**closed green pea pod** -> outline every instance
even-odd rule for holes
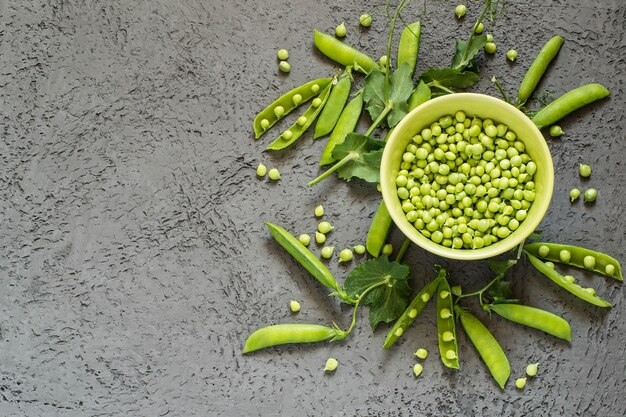
[[[556,99],[541,110],[532,118],[533,123],[539,128],[541,128],[552,125],[570,113],[582,107],[595,101],[606,97],[610,95],[609,89],[600,84],[588,84],[570,91]]]
[[[411,77],[413,75],[416,65],[418,54],[421,26],[419,20],[406,26],[403,31],[399,42],[397,58],[397,66],[400,67],[405,62],[409,64]]]
[[[599,297],[587,291],[577,284],[571,282],[552,268],[529,252],[525,250],[525,252],[533,266],[540,272],[555,283],[574,295],[579,298],[587,302],[600,307],[612,307],[611,304]]]
[[[577,246],[542,242],[525,245],[524,250],[533,255],[544,260],[562,263],[580,268],[589,270],[618,280],[623,281],[622,271],[620,263],[615,259],[608,255]],[[564,261],[558,256],[562,251],[566,251],[570,253],[570,257],[568,261]],[[585,257],[594,257],[595,262],[592,266],[588,258],[587,267],[585,264]]]
[[[568,322],[562,318],[552,313],[540,309],[518,304],[495,304],[489,306],[489,310],[492,311],[506,319],[520,324],[540,330],[559,338],[563,339],[567,341],[571,341],[571,328]]]
[[[378,257],[385,243],[392,223],[392,219],[384,202],[385,201],[381,201],[368,230],[366,241],[366,249],[371,256]]]
[[[279,324],[258,329],[249,336],[246,341],[244,346],[243,353],[247,353],[273,346],[295,343],[311,343],[329,340],[334,341],[343,339],[347,336],[346,332],[339,329],[320,325],[308,324]]]
[[[546,70],[551,61],[552,61],[560,49],[564,42],[564,38],[560,36],[556,35],[547,42],[541,50],[534,61],[531,65],[521,83],[518,91],[517,102],[517,106],[520,107],[526,102],[536,87]]]
[[[315,126],[314,139],[327,135],[332,131],[336,124],[349,97],[351,86],[351,82],[350,69],[347,69],[343,76],[333,88],[319,116]]]
[[[387,350],[399,337],[396,333],[397,329],[402,329],[402,332],[412,324],[415,319],[420,313],[430,299],[430,296],[436,292],[440,281],[445,275],[445,269],[441,268],[439,272],[438,276],[426,285],[415,297],[404,312],[389,331],[387,334],[383,347]],[[425,294],[428,294],[428,297],[421,297]]]
[[[437,297],[437,325],[438,337],[440,356],[444,365],[449,368],[459,369],[458,356],[458,348],[456,338],[456,328],[455,323],[453,297],[447,297],[445,298]],[[441,277],[437,291],[437,295],[443,291],[451,292],[447,278]],[[444,339],[443,334],[450,334],[446,332],[451,332],[453,336],[452,340]]]
[[[268,145],[266,149],[271,150],[282,150],[295,142],[310,126],[313,123],[324,107],[324,105],[328,99],[332,88],[332,83],[329,83],[320,94],[318,98],[314,99],[312,104],[303,115],[306,119],[305,124],[299,124],[297,120],[288,130],[292,133],[288,138],[283,135],[281,135]],[[319,103],[314,102],[319,99]]]
[[[367,74],[373,69],[378,68],[376,61],[369,56],[340,41],[333,36],[324,33],[314,29],[314,44],[324,55],[338,63],[346,66],[354,66],[355,70],[363,72]]]
[[[255,118],[253,124],[255,135],[257,139],[279,120],[291,112],[301,104],[306,102],[317,95],[317,92],[313,92],[311,88],[314,84],[325,88],[332,80],[332,78],[321,78],[304,84],[288,92],[279,98],[258,114]],[[279,106],[283,108],[283,112],[278,117],[273,110]]]
[[[363,106],[363,95],[361,90],[346,106],[343,110],[337,122],[322,153],[320,161],[320,166],[326,165],[336,161],[332,156],[332,151],[337,144],[343,142],[345,138],[349,133],[353,132],[357,124],[361,114]]]
[[[506,356],[503,350],[495,338],[483,324],[473,315],[456,305],[455,310],[468,337],[476,349],[499,386],[503,389],[510,375],[510,365]]]

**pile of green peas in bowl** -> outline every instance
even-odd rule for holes
[[[548,208],[553,186],[553,170],[551,157],[541,133],[524,114],[509,104],[493,97],[476,94],[453,94],[431,100],[411,112],[395,129],[386,145],[381,166],[381,182],[384,200],[394,221],[404,233],[416,243],[433,253],[456,259],[483,259],[502,253],[520,243],[535,229]]]

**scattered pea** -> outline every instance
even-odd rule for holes
[[[516,50],[512,49],[510,49],[506,54],[507,59],[508,59],[512,62],[514,62],[516,59],[518,55],[518,53]]]
[[[260,177],[264,177],[267,173],[267,168],[264,164],[260,163],[259,164],[256,170],[256,175]]]
[[[354,247],[354,252],[359,255],[363,255],[365,253],[366,249],[367,248],[363,245],[357,245],[355,246]]]
[[[393,252],[393,248],[392,244],[385,244],[382,249],[382,255],[390,256]]]
[[[526,383],[526,378],[517,378],[515,382],[515,386],[519,389],[523,389],[525,387]]]
[[[345,37],[347,33],[346,27],[344,23],[342,21],[335,29],[335,33],[337,37]]]
[[[285,49],[279,49],[277,53],[277,58],[281,61],[286,61],[289,57],[288,51]]]
[[[276,168],[273,168],[269,170],[268,175],[269,178],[274,181],[279,180],[281,177],[280,171]]]
[[[387,55],[382,55],[379,59],[379,64],[384,67],[388,64],[388,59]]]
[[[461,18],[465,15],[467,11],[467,7],[465,5],[461,4],[455,7],[455,14],[457,18]]]
[[[570,198],[571,202],[573,202],[580,197],[581,193],[581,191],[577,188],[575,188],[570,191]]]
[[[329,223],[330,222],[325,221],[318,223],[318,231],[321,233],[326,234],[335,228]]]
[[[493,42],[494,39],[492,34],[487,34],[486,37],[487,42]]]
[[[340,260],[340,262],[348,262],[352,260],[353,258],[353,252],[349,249],[346,248],[341,251],[339,256]]]
[[[554,125],[550,127],[549,132],[551,137],[558,137],[563,135],[564,133],[560,125]]]
[[[479,24],[475,25],[474,32],[477,34],[481,34],[483,31],[484,29],[484,25],[481,21]]]
[[[295,300],[291,300],[290,303],[290,310],[294,313],[296,313],[300,311],[301,307],[299,302]]]
[[[314,211],[314,215],[317,217],[322,217],[324,214],[324,209],[322,205],[319,205],[315,207]]]
[[[588,269],[592,269],[594,268],[596,263],[596,259],[594,256],[588,255],[583,258],[583,263],[584,267]]]
[[[316,231],[315,236],[316,243],[321,244],[322,244],[326,241],[326,237],[325,234],[318,232],[317,233]]]
[[[417,378],[422,372],[423,370],[423,365],[416,363],[413,367],[413,372]]]
[[[364,13],[359,17],[359,22],[361,26],[366,27],[370,27],[372,23],[372,18],[370,14]]]
[[[330,259],[332,256],[334,251],[334,247],[332,246],[326,246],[322,248],[321,252],[321,256],[326,259]]]
[[[285,73],[289,73],[291,69],[291,65],[286,61],[280,61],[279,64],[279,70]]]
[[[307,234],[301,234],[298,239],[304,246],[308,246],[310,244],[311,240],[311,236]]]
[[[427,350],[423,348],[419,348],[415,353],[416,356],[421,359],[426,359],[426,358],[428,354]]]
[[[497,45],[496,44],[492,42],[487,42],[484,47],[486,53],[493,54],[495,53],[497,49]]]
[[[584,201],[590,203],[590,202],[594,202],[596,200],[598,191],[594,188],[590,188],[584,191]]]
[[[323,370],[327,372],[331,372],[336,370],[338,366],[338,361],[334,358],[328,358],[326,362]]]
[[[527,365],[526,370],[526,375],[530,377],[533,377],[537,375],[538,371],[538,367],[539,363],[533,363],[535,364],[531,364]]]
[[[584,164],[580,163],[579,166],[579,172],[580,176],[585,178],[589,177],[591,173],[591,169],[589,165]]]

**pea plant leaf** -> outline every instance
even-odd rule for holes
[[[477,83],[479,79],[479,75],[470,71],[466,71],[456,68],[431,68],[421,75],[421,79],[430,87],[435,87],[446,90],[453,88],[465,89]]]
[[[491,271],[498,275],[504,275],[508,269],[509,269],[518,262],[515,260],[488,260],[487,263]]]
[[[366,104],[366,108],[372,120],[376,120],[384,110],[386,105],[385,86],[385,72],[374,68],[366,77],[364,81],[364,92],[363,99]]]
[[[349,181],[351,178],[356,177],[369,182],[379,182],[380,178],[380,164],[384,142],[376,140],[364,135],[353,132],[347,135],[344,141],[336,145],[332,152],[332,157],[338,162],[322,174],[313,180],[309,182],[309,186],[315,185],[337,170],[339,177]]]
[[[511,282],[506,280],[498,280],[488,289],[487,293],[492,299],[492,304],[505,303],[519,303],[519,300],[513,298],[511,287]]]
[[[364,100],[366,104],[366,108],[372,119],[376,121],[382,114],[386,119],[386,124],[390,127],[395,126],[408,112],[408,100],[412,93],[414,88],[411,72],[411,68],[408,62],[404,62],[389,76],[389,87],[385,88],[386,81],[385,72],[378,70],[374,70],[369,73],[365,80]]]
[[[408,283],[409,275],[409,267],[394,261],[389,261],[387,255],[364,262],[351,271],[344,284],[344,289],[353,299],[367,291],[361,303],[370,306],[369,314],[370,324],[373,331],[381,322],[388,323],[399,318],[408,305],[411,289]]]
[[[469,68],[471,69],[476,67],[475,62],[475,58],[478,52],[483,49],[487,41],[487,37],[486,33],[481,35],[472,37],[468,43],[463,41],[457,41],[455,54],[452,61],[451,67],[462,70]]]

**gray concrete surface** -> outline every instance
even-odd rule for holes
[[[382,2],[284,0],[220,2],[213,0],[100,1],[0,0],[0,416],[557,416],[626,416],[626,303],[623,285],[598,277],[578,275],[616,306],[605,312],[568,295],[525,265],[514,269],[515,294],[524,302],[562,314],[573,326],[573,343],[563,343],[541,333],[483,316],[507,352],[516,378],[529,362],[541,362],[540,373],[522,393],[510,385],[500,392],[466,339],[461,337],[461,371],[444,370],[437,357],[433,310],[430,306],[396,347],[383,352],[384,327],[372,335],[363,312],[359,327],[344,343],[274,348],[244,357],[241,352],[244,338],[258,326],[287,321],[348,324],[350,315],[272,241],[262,221],[273,220],[296,232],[314,231],[313,207],[322,202],[335,229],[330,241],[338,247],[362,243],[379,197],[367,183],[330,181],[311,189],[304,184],[318,173],[317,161],[323,145],[307,135],[294,147],[277,155],[262,152],[269,138],[254,142],[251,127],[253,115],[281,93],[308,80],[333,73],[338,68],[313,50],[311,28],[329,30],[345,19],[349,34],[346,40],[377,57],[383,53],[386,27]],[[624,227],[625,140],[626,4],[620,0],[594,1],[530,0],[509,2],[507,14],[488,27],[499,47],[497,55],[480,59],[484,79],[472,90],[498,95],[489,80],[495,74],[512,95],[534,55],[551,35],[558,32],[568,40],[540,87],[559,94],[593,80],[606,84],[613,93],[610,99],[572,115],[562,123],[566,136],[548,142],[554,156],[557,180],[552,206],[541,226],[547,240],[584,245],[607,252],[626,262]],[[423,17],[421,1],[407,8],[405,20],[423,20],[419,71],[449,63],[455,38],[465,37],[479,10],[478,2],[470,2],[467,18],[459,24],[453,17],[454,1],[428,2]],[[416,287],[432,276],[432,263],[442,261],[465,288],[479,288],[488,278],[484,264],[443,261],[412,247],[408,255]],[[595,205],[570,204],[567,195],[571,187],[582,185],[575,168],[580,160],[593,165],[592,178],[582,183],[600,189]],[[281,168],[283,179],[275,184],[254,178],[258,161]],[[420,346],[431,351],[420,379],[412,377],[413,352]],[[290,50],[291,75],[278,75],[274,52],[282,46]],[[359,31],[355,24],[364,10],[374,14],[372,29]],[[332,376],[320,371],[331,354],[342,363]],[[520,53],[517,64],[505,63],[504,52],[514,46]],[[290,318],[288,303],[293,298],[302,302],[302,313]],[[330,268],[342,280],[349,268],[330,261]],[[390,239],[398,245],[403,238],[395,232]]]

